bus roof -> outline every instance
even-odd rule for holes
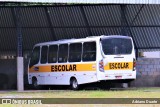
[[[68,39],[63,39],[56,41],[52,41],[40,43],[36,44],[35,46],[47,45],[56,44],[63,44],[70,43],[74,42],[72,43],[76,42],[80,42],[93,41],[99,40],[99,39],[104,37],[107,38],[132,38],[128,36],[116,35],[102,35],[100,36],[90,36],[85,38],[81,38],[75,39],[76,38]]]

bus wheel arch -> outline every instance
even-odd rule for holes
[[[34,75],[32,78],[32,85],[33,89],[39,89],[38,81],[36,77]]]
[[[79,89],[79,85],[77,79],[75,77],[71,77],[70,80],[70,85],[72,90],[78,90]]]

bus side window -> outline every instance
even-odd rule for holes
[[[82,47],[82,43],[72,43],[71,45],[70,43],[69,50],[69,62],[80,62],[81,61]]]
[[[47,56],[48,50],[48,46],[42,46],[41,51],[41,61],[40,59],[41,64],[43,64],[47,63]]]
[[[56,45],[51,45],[49,46],[48,59],[48,63],[56,63],[57,61],[57,56],[58,46]]]
[[[35,66],[33,65],[38,64],[40,55],[40,47],[35,47],[32,54],[29,66],[30,67]]]
[[[68,44],[63,44],[59,45],[58,59],[59,64],[60,63],[67,62],[68,58]]]
[[[95,61],[96,59],[96,42],[85,42],[83,45],[83,59],[81,60],[86,61]]]

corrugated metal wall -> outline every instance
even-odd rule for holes
[[[125,33],[129,36],[133,37],[135,44],[138,49],[160,49],[160,9],[160,5],[123,5],[117,4],[119,5],[74,5],[52,6],[32,6],[20,7],[21,19],[22,32],[23,40],[23,47],[24,55],[27,56],[31,51],[34,44],[41,42],[51,41],[55,40],[71,38],[81,38],[89,36],[102,35],[118,35],[123,34],[124,27],[126,28]],[[15,14],[17,7],[5,7],[1,6],[0,9],[0,56],[16,56],[17,46],[17,40]],[[7,65],[4,67],[0,67],[0,72],[5,74],[4,69],[12,73],[16,72],[16,59],[8,60],[3,59],[1,62],[0,66]],[[25,68],[24,72],[26,75],[28,61],[27,57],[25,57],[24,62],[24,68]],[[122,16],[123,12],[122,11],[125,7],[125,13],[124,11],[125,16]],[[12,66],[12,69],[6,66]],[[16,82],[16,78],[14,82],[14,85]],[[13,77],[16,77],[15,73]],[[2,63],[5,61],[7,63]]]
[[[8,1],[12,2],[10,1],[15,2],[40,2],[47,3],[45,2],[52,3],[100,3],[115,4],[160,4],[160,1],[158,0],[2,0],[4,1]]]
[[[41,42],[70,38],[80,38],[88,36],[99,35],[105,34],[108,35],[118,34],[122,34],[122,20],[121,15],[122,11],[121,5],[71,5],[67,6],[56,6],[24,7],[20,7],[22,25],[23,43],[23,50],[31,50],[34,44]],[[135,41],[137,48],[160,48],[160,42],[159,44],[160,36],[160,9],[160,5],[126,5],[126,11],[125,16],[128,24],[126,24],[127,34],[133,37]],[[14,19],[14,14],[16,7],[0,7],[0,50],[5,51],[11,51],[11,50],[15,51],[17,46],[16,27],[16,23]]]

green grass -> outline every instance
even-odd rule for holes
[[[28,91],[20,92],[14,91],[0,92],[0,97],[3,98],[160,98],[160,88],[156,87],[158,88],[141,88],[123,89],[114,89],[107,91],[109,90],[83,90],[79,91],[65,90],[45,90],[39,91],[41,90],[35,91],[37,90],[32,91]]]
[[[0,92],[0,97],[3,98],[160,98],[160,88],[156,87],[154,88],[140,88],[122,89],[112,89],[108,91],[106,90],[83,90],[79,91],[65,90],[31,90],[22,92],[12,91],[6,91]],[[92,104],[79,104],[74,105],[70,104],[56,104],[52,105],[48,104],[46,105],[38,105],[38,107],[117,107],[115,106],[122,107],[143,107],[141,106],[150,107],[159,107],[160,105],[147,104],[141,105],[143,104],[138,105],[136,104],[130,104],[126,105],[122,104],[120,105],[114,104],[108,105],[110,104],[100,104],[96,105]],[[37,105],[12,105],[9,104],[5,105],[0,105],[0,107],[16,107],[28,107],[32,106],[33,107],[37,107]]]

